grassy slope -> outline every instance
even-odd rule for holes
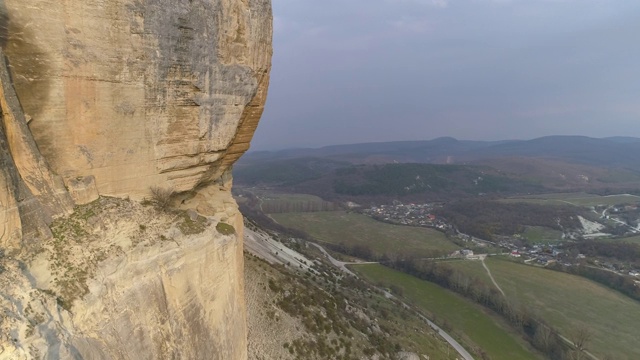
[[[481,280],[489,286],[494,286],[489,276],[483,266],[481,261],[477,260],[459,260],[457,261],[448,261],[443,263],[447,265],[464,272],[467,274],[474,276]]]
[[[327,309],[332,303],[321,303],[326,299],[339,294],[347,300],[338,304],[353,306],[358,310],[351,310],[351,315],[340,313],[339,318],[331,319],[343,325],[351,335],[350,339],[342,338],[351,345],[353,356],[348,359],[364,358],[362,349],[374,346],[358,329],[352,327],[349,322],[358,319],[373,319],[382,331],[385,338],[395,344],[399,344],[402,350],[427,355],[433,360],[456,360],[456,354],[448,349],[448,345],[421,320],[382,295],[376,292],[359,292],[358,289],[341,284],[335,285],[333,277],[324,272],[321,278],[327,278],[328,282],[324,281],[309,283],[304,275],[290,272],[281,267],[270,265],[263,261],[245,253],[245,275],[248,329],[249,360],[270,359],[307,359],[342,358],[334,355],[321,356],[309,354],[292,354],[282,345],[286,343],[292,344],[296,339],[306,338],[317,341],[321,338],[338,339],[337,335],[310,331],[306,327],[304,318],[323,313],[323,317],[336,312]],[[305,313],[300,316],[294,316],[282,310],[277,301],[283,295],[273,289],[271,283],[281,288],[297,285],[297,296],[318,299],[315,304],[305,303]]]
[[[562,232],[552,229],[544,227],[536,226],[527,226],[524,233],[521,235],[525,238],[531,243],[552,242],[558,241],[562,239]]]
[[[627,242],[631,243],[638,244],[640,245],[640,236],[630,236],[632,237],[627,237],[615,239],[603,239],[599,241],[616,242]]]
[[[272,193],[265,193],[260,194],[264,201],[294,201],[292,202],[301,201],[323,201],[322,199],[316,196],[307,194],[294,194]]]
[[[621,204],[628,204],[640,202],[640,197],[632,195],[623,195],[625,194],[606,196],[601,196],[592,194],[580,193],[556,193],[554,194],[545,194],[516,198],[512,198],[501,200],[499,201],[508,202],[523,202],[539,204],[547,204],[551,205],[570,204],[578,206],[614,205]]]
[[[485,313],[477,306],[451,292],[436,285],[380,265],[375,264],[354,266],[352,268],[373,282],[381,282],[387,285],[393,284],[403,289],[404,297],[427,313],[437,314],[437,319],[444,319],[457,331],[463,332],[475,343],[483,349],[490,355],[491,359],[498,360],[537,359],[535,355],[531,354],[517,335],[512,334],[506,329],[498,325],[498,321]]]
[[[259,195],[261,203],[261,209],[266,213],[280,213],[285,212],[308,211],[333,210],[336,208],[335,204],[325,201],[319,197],[313,195],[303,194],[293,194],[271,193],[265,192]]]
[[[605,287],[580,277],[535,267],[523,265],[496,258],[488,258],[486,262],[497,282],[509,297],[528,306],[541,315],[551,324],[559,329],[562,334],[568,337],[579,326],[587,326],[594,333],[592,344],[589,348],[596,356],[602,357],[607,354],[616,359],[640,359],[640,348],[638,348],[638,324],[640,324],[640,303]]]
[[[435,253],[442,254],[447,254],[459,248],[447,239],[441,232],[431,229],[395,225],[379,222],[361,214],[349,213],[341,211],[333,212],[293,213],[272,214],[272,216],[276,221],[285,226],[302,230],[318,240],[335,244],[344,243],[350,245],[368,245],[374,253],[381,254],[386,253],[391,254],[429,256]]]

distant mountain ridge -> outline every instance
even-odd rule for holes
[[[272,152],[249,152],[239,163],[246,163],[307,157],[331,158],[352,163],[378,163],[401,162],[436,163],[465,163],[501,157],[543,158],[566,161],[572,163],[587,165],[625,168],[640,171],[640,138],[630,137],[621,137],[595,138],[583,136],[547,136],[529,140],[477,141],[456,139],[451,137],[444,137],[422,141],[402,141],[337,145],[318,148],[289,149]]]

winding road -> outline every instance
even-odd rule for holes
[[[343,262],[338,260],[334,258],[321,246],[315,243],[309,242],[308,243],[314,246],[320,250],[331,263],[333,265],[341,270],[346,273],[355,277],[357,277],[357,275],[348,269],[345,265],[357,265],[372,264],[376,264],[379,262]]]

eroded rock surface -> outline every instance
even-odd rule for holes
[[[99,192],[104,195],[127,195],[141,199],[152,185],[171,187],[180,192],[216,179],[246,150],[263,108],[268,84],[271,53],[271,10],[269,0],[4,0],[8,22],[5,52],[11,64],[16,89],[25,112],[32,119],[29,124],[38,145],[54,172],[66,179],[94,175]]]
[[[246,151],[264,106],[269,79],[272,28],[270,0],[0,0],[0,312],[0,359],[60,358],[65,359],[246,359],[246,321],[243,293],[242,218],[230,194],[230,166]],[[144,205],[154,187],[175,191],[172,209],[166,212]]]
[[[73,215],[55,220],[51,226],[54,236],[42,242],[40,250],[20,258],[3,258],[0,263],[3,272],[0,277],[2,319],[0,323],[0,359],[231,359],[246,359],[245,307],[243,299],[242,256],[237,236],[242,236],[242,218],[228,191],[221,190],[209,204],[217,209],[216,216],[197,215],[193,221],[184,210],[164,212],[131,200],[103,197],[89,204],[77,207]],[[234,228],[234,233],[220,233],[216,227],[221,223]]]

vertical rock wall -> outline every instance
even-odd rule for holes
[[[11,65],[16,88],[38,146],[54,171],[65,179],[93,175],[100,194],[144,197],[150,186],[159,185],[185,191],[218,178],[247,148],[262,111],[266,95],[271,54],[271,2],[264,0],[4,0],[8,23],[4,48]]]
[[[272,18],[270,0],[0,0],[0,309],[6,316],[0,319],[0,359],[63,358],[112,359],[119,358],[246,359],[246,333],[242,269],[242,218],[230,194],[230,166],[247,150],[266,101],[271,57]],[[181,215],[155,216],[134,203],[129,213],[116,211],[104,218],[74,212],[74,205],[98,206],[97,195],[144,199],[155,186],[181,193],[181,211],[188,210],[207,221],[206,229],[193,235],[180,228]],[[215,230],[217,222],[232,224],[236,233],[226,235]],[[58,229],[72,229],[73,238],[49,231],[54,221]]]

